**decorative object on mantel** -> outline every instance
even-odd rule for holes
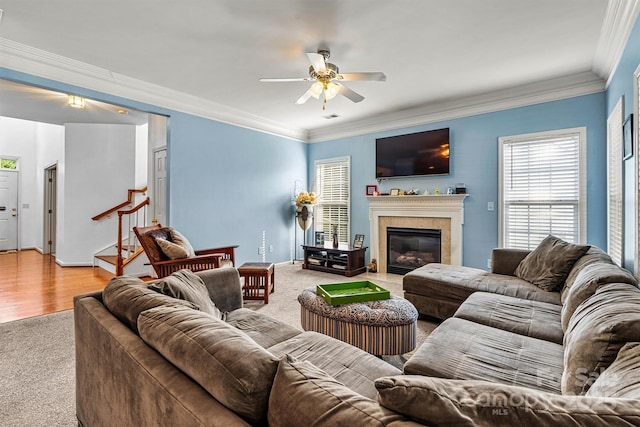
[[[390,195],[393,196],[398,196],[400,192],[400,190],[396,188],[395,189],[391,189],[390,191]]]
[[[466,194],[466,187],[464,183],[458,183],[457,185],[456,183],[455,194]]]
[[[377,185],[366,185],[366,195],[369,196],[375,196],[379,195]]]

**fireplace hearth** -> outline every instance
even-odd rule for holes
[[[431,229],[421,229],[409,228],[387,227],[387,272],[395,274],[405,274],[428,263],[441,262],[441,230]]]

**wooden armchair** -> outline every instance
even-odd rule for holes
[[[216,268],[226,265],[235,265],[234,249],[239,245],[224,247],[207,249],[203,250],[195,250],[195,256],[186,258],[174,259],[170,259],[161,249],[156,240],[160,238],[165,240],[172,241],[169,227],[163,227],[159,224],[151,226],[143,227],[133,227],[133,230],[158,277],[161,278],[167,276],[176,271],[183,269],[188,269],[194,271],[198,271]]]

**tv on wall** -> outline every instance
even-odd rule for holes
[[[376,139],[376,178],[409,177],[414,176],[449,175],[449,128],[440,129]]]

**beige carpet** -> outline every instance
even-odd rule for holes
[[[0,427],[47,427],[76,426],[75,411],[75,378],[73,324],[73,313],[71,309],[63,312],[0,324]],[[257,301],[246,302],[245,306],[300,327],[300,307],[296,298],[302,289],[322,283],[335,283],[345,281],[369,280],[389,290],[395,295],[402,296],[401,277],[393,275],[365,274],[350,278],[302,269],[300,263],[285,263],[276,265],[276,289],[267,305]],[[418,320],[418,345],[422,342],[436,325],[423,320]],[[389,362],[399,367],[404,361],[406,357],[384,357]]]

